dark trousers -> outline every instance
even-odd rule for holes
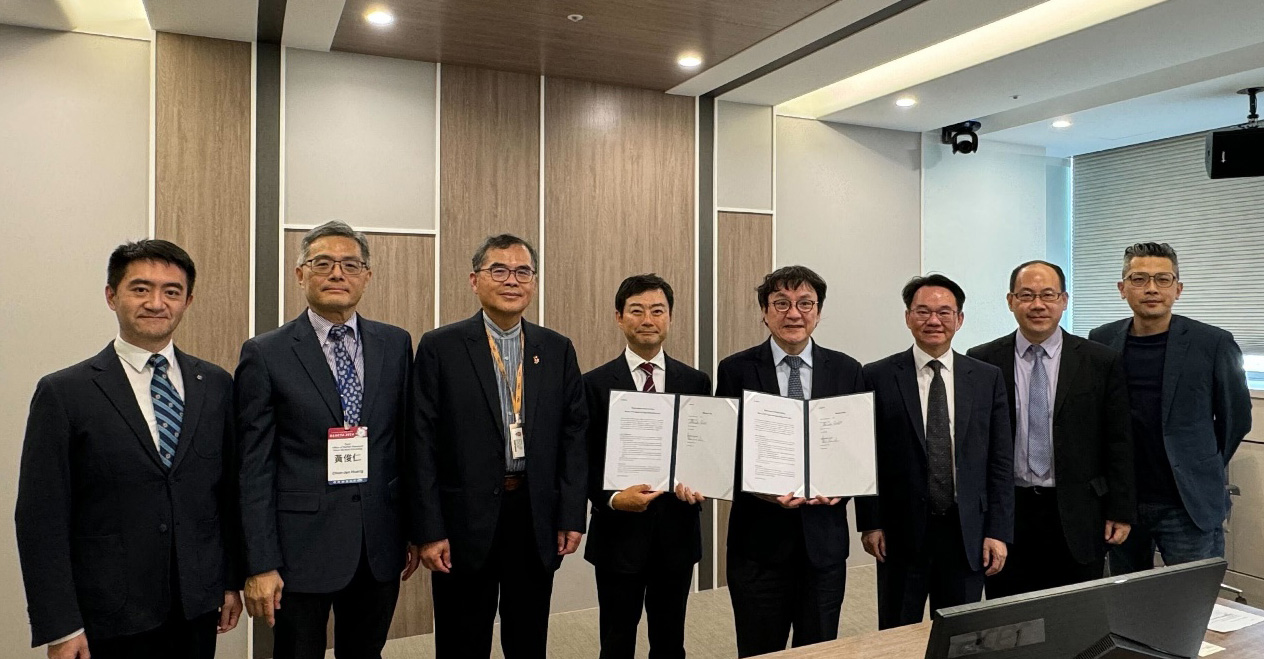
[[[791,560],[777,563],[763,563],[729,551],[727,558],[727,580],[733,608],[739,658],[785,650],[788,637],[792,636],[792,647],[798,647],[836,639],[846,580],[846,563],[824,568],[814,568],[808,560],[800,536],[799,545],[793,552]]]
[[[597,567],[596,579],[600,619],[601,659],[631,659],[635,654],[637,631],[643,607],[648,619],[649,659],[681,659],[685,658],[684,633],[688,594],[692,581],[693,565],[680,567],[651,567],[637,573],[623,573]]]
[[[1110,574],[1119,575],[1154,568],[1154,553],[1157,548],[1165,565],[1175,565],[1215,557],[1223,557],[1225,553],[1223,525],[1210,530],[1199,529],[1182,505],[1149,503],[1141,502],[1138,506],[1138,519],[1124,543],[1110,550]]]
[[[437,659],[464,657],[485,659],[490,656],[493,627],[499,604],[501,628],[501,646],[506,659],[531,658],[543,659],[546,655],[548,622],[554,571],[543,566],[537,552],[527,488],[521,487],[503,494],[494,542],[487,560],[477,571],[466,571],[455,565],[450,573],[432,572],[435,615],[435,645]]]
[[[382,583],[376,580],[368,563],[366,550],[362,547],[359,566],[350,583],[338,592],[313,594],[283,591],[281,606],[276,612],[276,624],[274,628],[274,659],[323,659],[326,653],[328,620],[331,606],[334,614],[334,652],[337,659],[380,659],[398,599],[400,584],[398,576]]]
[[[89,649],[93,659],[169,659],[177,656],[183,659],[213,659],[216,651],[217,627],[220,615],[218,611],[213,611],[190,620],[185,619],[177,604],[168,619],[159,628],[137,634],[99,640],[88,638]]]
[[[1030,592],[1093,580],[1104,576],[1105,553],[1104,526],[1096,539],[1103,548],[1098,558],[1086,564],[1079,563],[1072,555],[1065,538],[1054,488],[1017,487],[1015,497],[1015,540],[1009,551],[1002,572],[987,578],[986,591],[989,599]]]
[[[924,546],[908,554],[901,554],[899,548],[888,547],[888,558],[877,566],[879,629],[885,629],[922,622],[928,596],[932,610],[981,601],[984,587],[984,570],[971,571],[965,552],[957,509],[954,505],[946,514],[928,516]]]

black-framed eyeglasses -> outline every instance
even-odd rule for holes
[[[806,314],[810,313],[817,307],[818,303],[816,300],[806,299],[802,299],[792,304],[801,313]],[[770,302],[770,306],[779,313],[788,313],[792,305],[791,301],[787,299],[778,299]]]
[[[343,274],[347,276],[356,276],[368,269],[368,264],[358,259],[349,259],[337,260],[329,258],[319,257],[303,262],[309,267],[313,273],[320,275],[328,275],[332,273],[335,266],[339,266]]]
[[[941,322],[948,323],[952,321],[957,315],[958,311],[954,309],[944,308],[936,310],[932,310],[926,307],[917,307],[908,311],[918,322],[926,322],[933,316],[938,316]]]
[[[1061,299],[1065,292],[1046,290],[1037,293],[1027,290],[1016,293],[1010,293],[1014,298],[1024,303],[1029,303],[1038,298],[1042,301],[1048,303],[1054,303]]]
[[[524,266],[514,269],[502,266],[495,266],[474,271],[476,272],[487,272],[494,281],[499,282],[507,281],[511,272],[518,283],[529,283],[535,278],[536,274],[535,270],[529,267]]]
[[[1169,288],[1177,282],[1178,278],[1174,273],[1166,272],[1152,274],[1144,273],[1131,273],[1124,279],[1134,288],[1145,288],[1152,279],[1158,288]]]

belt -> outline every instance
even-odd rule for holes
[[[1056,494],[1056,487],[1028,486],[1024,485],[1016,487],[1019,492],[1024,492],[1039,496],[1051,496]]]
[[[507,473],[504,475],[503,486],[503,491],[508,492],[514,491],[526,485],[526,473]]]

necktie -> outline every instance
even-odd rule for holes
[[[787,395],[791,398],[804,399],[804,392],[803,390],[800,369],[803,363],[803,359],[798,356],[788,355],[783,358],[783,362],[789,366],[790,372],[787,389]]]
[[[170,468],[178,445],[183,415],[183,402],[168,376],[169,362],[163,355],[153,354],[147,362],[153,369],[150,390],[157,427],[160,459],[165,467]]]
[[[1052,451],[1049,400],[1049,382],[1043,363],[1046,352],[1042,346],[1032,344],[1027,351],[1035,357],[1029,385],[1027,424],[1028,467],[1033,474],[1042,479],[1049,474],[1052,462]]]
[[[343,342],[343,338],[352,332],[346,325],[334,325],[329,332],[329,337],[333,344],[333,348],[335,363],[335,376],[341,400],[345,425],[353,426],[359,424],[360,419],[363,390],[355,368],[354,360]]]
[[[638,369],[645,373],[646,377],[642,390],[644,392],[657,392],[656,385],[653,378],[654,367],[652,363],[645,362],[638,366]]]
[[[946,386],[941,371],[943,364],[937,360],[932,360],[928,364],[934,371],[928,394],[926,429],[926,447],[928,459],[928,485],[932,512],[939,513],[946,512],[953,504],[954,496],[952,458],[952,447]]]

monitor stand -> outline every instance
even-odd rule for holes
[[[1111,633],[1076,656],[1075,659],[1192,659],[1181,655],[1171,654],[1130,640],[1124,637]]]

